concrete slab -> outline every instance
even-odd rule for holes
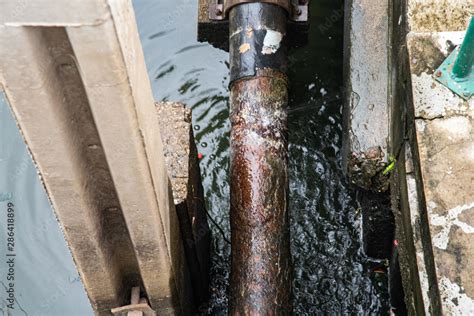
[[[0,0],[0,6],[2,9],[0,15],[0,24],[11,26],[72,26],[95,25],[100,24],[110,18],[110,12],[106,0],[77,0],[63,1],[41,0],[17,0],[13,1],[5,0]]]
[[[402,155],[394,177],[393,190],[398,196],[393,198],[402,253],[401,262],[405,267],[404,283],[409,309],[412,313],[459,315],[472,315],[472,277],[467,263],[474,254],[468,241],[472,222],[464,223],[469,220],[458,218],[471,211],[473,184],[473,162],[470,153],[473,149],[472,132],[473,101],[466,102],[433,79],[434,72],[455,46],[461,43],[464,32],[432,32],[441,30],[460,31],[467,27],[466,13],[462,10],[471,5],[466,1],[425,1],[413,0],[405,2],[406,8],[395,6],[394,14],[394,63],[397,67],[391,70],[398,75],[393,101],[403,107],[394,111],[392,125],[392,147],[402,146]]]
[[[470,0],[408,0],[393,3],[391,14],[392,28],[392,99],[391,130],[390,146],[394,154],[400,148],[391,182],[392,205],[396,220],[405,297],[409,314],[452,315],[472,315],[470,300],[463,287],[466,282],[473,282],[461,270],[465,268],[465,256],[471,256],[472,252],[469,247],[463,248],[453,241],[453,248],[440,249],[436,246],[445,246],[447,238],[441,245],[439,236],[447,235],[463,239],[464,231],[456,229],[452,215],[459,212],[458,205],[465,205],[473,193],[471,163],[463,153],[471,148],[470,123],[472,119],[472,100],[467,103],[433,79],[433,73],[455,46],[461,42],[473,4]],[[432,208],[436,202],[438,209]]]
[[[183,247],[180,236],[178,220],[175,212],[163,155],[163,150],[151,90],[131,4],[127,2],[111,1],[112,20],[97,26],[86,26],[78,28],[66,28],[82,72],[82,77],[101,140],[119,195],[123,194],[122,208],[140,265],[145,287],[155,309],[160,309],[154,306],[172,305],[172,297],[189,297],[190,293],[188,287],[174,282],[185,282],[188,277],[185,266]]]
[[[2,2],[2,23],[0,27],[0,38],[3,44],[0,49],[1,83],[42,178],[44,184],[60,222],[95,312],[107,314],[111,308],[126,305],[132,287],[141,286],[153,308],[160,314],[187,314],[194,306],[178,221],[169,184],[155,109],[131,3],[124,0],[71,1],[66,5],[44,0],[26,7],[20,13],[3,15],[16,9]]]
[[[428,213],[437,278],[444,312],[451,315],[472,315],[474,311],[474,275],[469,267],[474,257],[474,245],[470,239],[474,233],[474,176],[472,172],[474,165],[474,99],[465,101],[434,80],[432,74],[453,47],[460,44],[463,36],[460,32],[425,33],[411,33],[407,40],[410,56],[411,76],[416,130],[425,201]]]
[[[0,41],[12,43],[9,49],[0,49],[0,65],[3,87],[30,151],[57,216],[94,309],[100,312],[105,312],[111,307],[121,303],[122,291],[121,286],[127,283],[124,279],[126,274],[131,280],[133,275],[138,275],[138,267],[135,259],[125,256],[119,259],[103,241],[112,238],[119,248],[127,252],[133,249],[128,238],[121,239],[121,232],[126,229],[125,223],[116,215],[120,205],[111,184],[111,177],[105,166],[104,155],[99,145],[100,140],[94,128],[90,111],[83,105],[87,95],[78,83],[78,69],[71,59],[66,57],[59,62],[56,56],[52,56],[48,48],[54,49],[63,44],[66,37],[64,29],[51,29],[47,30],[36,28],[0,27]],[[66,41],[63,49],[64,53],[71,52],[70,43]],[[96,199],[97,195],[103,198],[99,204]],[[101,177],[99,181],[93,180],[96,175]],[[83,132],[78,133],[78,125]],[[73,102],[77,98],[82,102]],[[82,113],[76,118],[78,112]]]

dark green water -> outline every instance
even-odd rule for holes
[[[311,2],[311,22],[310,43],[307,47],[293,51],[290,56],[290,95],[289,128],[291,242],[294,269],[293,304],[295,315],[355,315],[386,314],[388,307],[385,276],[371,272],[369,261],[362,252],[360,227],[361,216],[358,212],[354,194],[349,189],[342,176],[340,151],[342,135],[341,99],[343,36],[342,1],[323,0]],[[156,100],[182,101],[193,110],[194,131],[199,153],[203,154],[201,165],[207,207],[210,215],[223,230],[226,238],[230,239],[229,224],[229,122],[227,53],[196,41],[197,0],[163,0],[159,1],[135,0],[134,6],[150,78]],[[202,306],[201,311],[206,314],[226,315],[230,247],[219,230],[210,222],[213,238],[211,300],[208,306]]]

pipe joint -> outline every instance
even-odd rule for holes
[[[307,12],[307,8],[308,0],[223,0],[216,3],[211,4],[209,8],[209,20],[224,20],[228,18],[230,13],[231,9],[239,5],[253,3],[264,3],[274,5],[280,7],[287,12],[287,18],[295,22],[302,22],[307,21],[308,17]]]

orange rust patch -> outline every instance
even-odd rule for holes
[[[242,44],[239,48],[239,52],[242,54],[246,52],[250,49],[250,45],[249,43],[246,43]]]

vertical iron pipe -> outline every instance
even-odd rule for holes
[[[231,148],[230,191],[231,204],[230,211],[232,246],[229,315],[291,315],[291,282],[288,201],[287,114],[288,93],[286,71],[287,64],[286,29],[287,18],[286,13],[281,7],[264,3],[241,4],[232,8],[229,14],[231,91],[230,96]]]

